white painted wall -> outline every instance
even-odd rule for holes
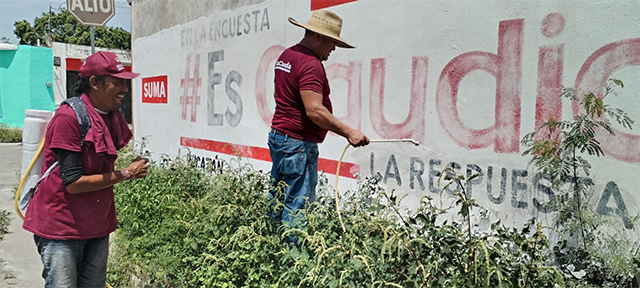
[[[67,68],[66,59],[68,58],[81,59],[83,62],[86,57],[91,56],[91,47],[89,46],[77,45],[64,43],[54,42],[52,48],[54,57],[60,57],[61,61],[59,66],[54,66],[54,97],[56,105],[58,105],[67,98],[66,79]],[[125,66],[131,66],[131,52],[129,51],[117,49],[108,49],[100,47],[96,47],[95,52],[104,51],[108,51],[116,54]]]
[[[571,103],[556,100],[560,85],[585,89],[598,89],[609,76],[622,79],[626,86],[606,102],[624,108],[640,122],[640,1],[430,1],[358,0],[328,8],[344,19],[342,37],[359,47],[352,50],[337,49],[325,64],[331,87],[335,115],[352,125],[359,127],[372,139],[393,138],[414,138],[425,146],[415,147],[408,144],[376,144],[348,151],[344,159],[363,175],[369,175],[372,169],[385,175],[385,185],[409,195],[406,205],[413,208],[424,194],[439,198],[436,176],[448,162],[460,164],[459,174],[480,168],[484,174],[472,188],[473,197],[494,216],[516,226],[532,216],[549,221],[553,213],[541,212],[540,204],[549,203],[554,193],[521,155],[519,140],[546,116],[558,115],[566,119],[572,116]],[[233,146],[258,167],[268,171],[267,134],[273,107],[273,64],[282,50],[297,43],[303,37],[303,30],[288,23],[287,16],[305,23],[311,14],[311,8],[329,1],[321,0],[221,1],[198,1],[192,6],[163,1],[133,0],[132,17],[134,71],[142,74],[133,84],[135,140],[150,137],[147,148],[157,154],[176,155],[187,148],[198,157],[228,159]],[[640,214],[640,197],[636,188],[640,173],[640,133],[614,125],[619,131],[614,139],[603,140],[602,145],[609,157],[592,159],[595,188],[590,202],[596,206],[602,201],[600,212],[620,210],[623,201],[628,217]],[[143,103],[143,78],[167,75],[165,103]],[[320,147],[323,168],[331,171],[347,141],[331,134]],[[356,181],[341,176],[340,189],[352,188]]]

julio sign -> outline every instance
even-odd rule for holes
[[[75,16],[82,24],[93,26],[104,26],[115,14],[115,5],[114,0],[67,0],[67,8],[71,14]]]

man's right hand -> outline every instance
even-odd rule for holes
[[[147,173],[147,164],[149,160],[150,159],[140,157],[136,157],[132,162],[125,170],[129,173],[131,174],[128,179],[133,179],[142,178],[146,177]]]
[[[368,145],[370,142],[369,138],[363,133],[361,131],[353,129],[350,134],[346,137],[348,141],[352,146],[356,147],[360,147]]]

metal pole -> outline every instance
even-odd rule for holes
[[[90,26],[90,30],[91,46],[91,54],[94,54],[95,52],[95,41],[94,30],[94,26]]]

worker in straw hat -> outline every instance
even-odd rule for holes
[[[356,147],[367,145],[370,140],[360,131],[350,127],[333,116],[329,83],[322,61],[326,61],[337,46],[343,48],[356,48],[341,37],[342,19],[334,13],[324,10],[315,10],[307,24],[301,24],[292,18],[288,19],[290,23],[305,29],[305,35],[299,43],[285,50],[275,63],[275,88],[274,94],[276,105],[268,140],[272,164],[271,173],[276,183],[282,181],[287,184],[283,195],[273,195],[278,193],[271,191],[269,196],[283,199],[284,208],[280,211],[276,209],[270,209],[270,216],[278,223],[287,223],[292,227],[300,227],[304,225],[302,218],[303,213],[315,199],[315,190],[317,182],[318,160],[318,143],[322,143],[329,130],[347,139],[350,144]],[[289,241],[299,245],[298,239],[289,239]]]

